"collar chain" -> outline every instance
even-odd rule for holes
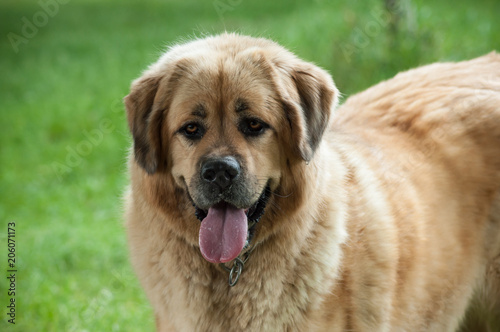
[[[229,272],[229,276],[228,283],[230,287],[232,287],[236,285],[240,277],[243,270],[245,264],[248,260],[252,251],[253,251],[253,247],[252,249],[248,251],[234,259],[233,264],[231,268],[229,268],[223,263],[220,264],[221,267],[228,272]]]

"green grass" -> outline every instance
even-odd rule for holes
[[[127,182],[125,159],[130,141],[121,100],[127,93],[130,82],[169,45],[180,40],[227,30],[273,38],[299,55],[329,70],[346,97],[400,71],[422,64],[442,60],[459,60],[475,57],[495,49],[500,50],[500,4],[497,0],[468,2],[456,0],[404,2],[397,30],[374,13],[384,9],[382,0],[250,1],[119,1],[75,0],[59,6],[57,13],[15,52],[7,37],[10,32],[22,36],[23,16],[29,21],[42,9],[35,1],[5,0],[0,3],[0,110],[1,114],[0,147],[0,267],[3,273],[7,268],[6,234],[8,221],[16,221],[17,259],[17,314],[15,327],[6,322],[7,282],[0,282],[1,315],[0,330],[25,331],[151,331],[155,328],[152,311],[129,265],[120,197]]]

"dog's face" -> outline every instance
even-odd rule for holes
[[[268,185],[275,187],[279,182],[280,174],[280,145],[276,129],[284,119],[283,112],[272,112],[279,107],[278,98],[270,82],[248,56],[253,55],[243,54],[231,59],[215,58],[203,64],[192,60],[185,63],[187,68],[197,67],[197,70],[186,70],[177,81],[177,92],[173,97],[166,119],[171,159],[171,173],[179,186],[186,187],[196,206],[204,211],[222,201],[242,209],[248,209],[254,205]]]
[[[265,207],[273,198],[273,193],[282,186],[284,176],[288,176],[292,164],[311,159],[327,124],[330,113],[336,102],[337,94],[331,78],[319,68],[299,60],[291,54],[270,41],[232,35],[223,35],[175,47],[168,52],[139,79],[133,84],[131,93],[126,99],[129,123],[134,139],[135,160],[147,173],[170,177],[194,205],[193,211],[184,211],[195,215],[202,221],[199,233],[199,243],[202,254],[210,262],[219,263],[234,260],[251,242],[258,222],[265,213]]]

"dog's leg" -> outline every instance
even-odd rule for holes
[[[460,331],[465,332],[491,332],[500,331],[500,192],[499,192],[493,205],[489,217],[489,226],[487,230],[486,243],[487,262],[485,268],[485,276],[479,282],[474,297],[471,302]]]
[[[496,226],[494,231],[496,231],[495,244],[492,248],[492,254],[497,253],[489,262],[486,272],[486,282],[485,280],[487,294],[486,303],[489,316],[489,331],[500,331],[500,191],[499,191],[491,212],[489,220],[492,225]]]
[[[500,331],[500,254],[490,265],[488,271],[487,277],[487,281],[489,293],[488,303],[489,307],[489,331]]]

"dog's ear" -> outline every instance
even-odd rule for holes
[[[275,64],[279,79],[277,84],[285,114],[291,128],[292,140],[300,157],[306,161],[311,160],[327,126],[332,112],[337,105],[339,93],[330,75],[322,69],[312,64],[296,59],[290,63]]]
[[[133,137],[134,145],[134,153],[137,163],[142,167],[150,174],[155,173],[157,169],[161,151],[161,128],[162,122],[161,111],[158,109],[154,109],[154,102],[161,78],[160,76],[146,76],[138,79],[132,83],[131,91],[124,99],[126,108],[129,127]]]
[[[164,125],[165,117],[177,87],[180,77],[185,74],[188,70],[190,63],[188,59],[179,59],[175,61],[165,61],[160,68],[159,66],[152,68],[145,74],[133,82],[130,93],[124,98],[127,114],[128,124],[134,140],[134,153],[137,163],[142,167],[150,174],[155,173],[166,161],[166,157],[168,142],[165,141],[166,137],[162,133],[162,129]]]

